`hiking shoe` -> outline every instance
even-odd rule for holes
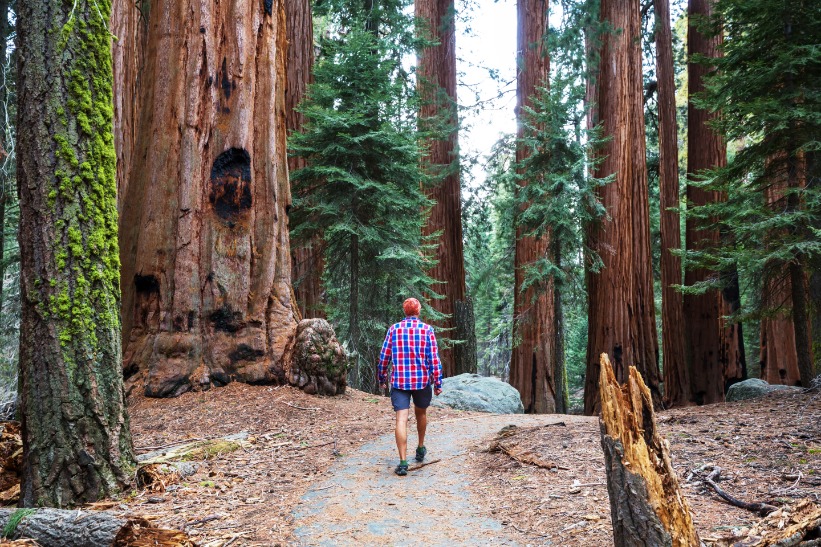
[[[396,467],[395,471],[396,475],[400,476],[404,476],[407,475],[408,471],[408,464],[406,463],[401,463]]]
[[[427,451],[425,447],[417,447],[415,455],[415,460],[418,462],[423,462],[424,459],[426,455]]]

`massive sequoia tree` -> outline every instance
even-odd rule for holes
[[[546,289],[538,292],[533,288],[522,291],[527,265],[547,255],[550,242],[550,234],[539,237],[525,235],[523,227],[518,227],[514,258],[515,272],[514,310],[516,325],[516,346],[512,349],[509,382],[519,391],[526,412],[539,413],[550,413],[556,410],[555,400],[556,390],[554,375],[555,347],[556,341],[553,331],[555,325],[554,284],[550,281]],[[526,109],[533,106],[533,98],[538,88],[548,85],[549,69],[549,58],[545,41],[548,24],[548,0],[520,0],[517,4],[518,25],[517,82],[517,115],[519,119],[519,138],[524,138]],[[516,156],[517,162],[523,161],[528,150],[521,142],[517,148]],[[519,184],[527,185],[526,179]]]
[[[451,317],[439,325],[446,328],[446,337],[462,340],[467,340],[474,327],[465,319],[472,317],[466,295],[461,216],[461,200],[459,171],[456,94],[455,10],[453,0],[416,0],[415,5],[416,17],[424,23],[428,36],[435,44],[422,49],[419,55],[417,75],[422,102],[420,110],[420,123],[423,130],[444,131],[446,135],[437,135],[429,139],[426,163],[436,183],[427,193],[434,202],[423,234],[428,235],[440,232],[433,257],[437,262],[429,274],[439,282],[432,287],[445,298],[431,300],[433,308]],[[476,371],[475,345],[460,344],[451,349],[442,349],[441,354],[445,376]]]
[[[678,153],[674,71],[669,0],[655,0],[656,38],[656,59],[658,83],[660,210],[661,245],[662,319],[662,333],[665,398],[666,403],[671,406],[680,406],[690,403],[690,379],[684,352],[683,300],[680,292],[672,286],[682,283],[681,260],[674,252],[681,249],[680,218],[677,209],[679,205]]]
[[[603,126],[603,136],[611,138],[600,151],[602,162],[597,166],[595,176],[602,179],[615,174],[614,180],[602,188],[600,195],[608,217],[590,227],[588,235],[589,244],[602,260],[603,269],[588,274],[589,301],[587,362],[585,388],[585,413],[593,415],[599,408],[598,383],[600,353],[607,353],[612,359],[617,379],[624,383],[629,366],[635,366],[651,391],[656,404],[660,403],[658,356],[651,268],[649,214],[643,107],[640,40],[640,6],[638,0],[602,0],[600,19],[612,30],[603,36],[597,82],[597,116]]]
[[[133,158],[124,188],[120,234],[122,263],[124,360],[125,374],[151,396],[167,396],[236,380],[251,382],[285,382],[296,326],[292,293],[287,215],[290,203],[285,146],[285,75],[286,33],[283,0],[249,3],[235,0],[206,5],[187,0],[159,0],[146,4],[141,16],[147,19],[144,61],[138,84],[139,118],[132,140],[123,138],[124,156]]]
[[[725,387],[743,376],[743,342],[739,325],[727,325],[723,317],[731,313],[733,304],[716,289],[700,295],[688,294],[684,295],[684,322],[687,360],[692,389],[691,398],[698,404],[719,402],[724,400]],[[688,175],[697,177],[704,170],[726,165],[726,142],[708,124],[717,115],[696,107],[691,99],[688,106]],[[690,25],[688,31],[688,53],[691,59],[698,54],[713,58],[720,55],[721,35],[707,36],[699,31],[697,22],[711,15],[711,0],[690,0],[688,6]],[[688,218],[686,228],[686,245],[689,252],[717,246],[721,236],[718,230],[703,228],[696,219]],[[721,193],[687,184],[687,205],[696,207],[726,199]],[[688,86],[690,98],[704,90],[703,80],[711,68],[702,63],[691,61],[688,66]],[[694,268],[687,266],[684,283],[689,286],[708,279],[719,274],[704,268]],[[733,291],[731,287],[726,292],[729,296]]]
[[[287,45],[285,102],[286,106],[286,126],[289,137],[292,132],[301,130],[304,122],[304,115],[296,109],[305,95],[308,84],[312,82],[312,68],[314,60],[313,24],[310,0],[290,0],[285,2]],[[321,279],[324,263],[320,237],[314,237],[306,244],[292,245],[292,275],[297,304],[303,317],[325,317],[321,307],[322,296]],[[306,166],[307,162],[303,156],[291,155],[288,159],[289,173]]]
[[[21,202],[20,231],[22,308],[20,347],[20,390],[23,430],[22,506],[66,506],[114,495],[129,483],[134,458],[123,395],[121,365],[119,262],[117,238],[116,161],[112,128],[112,66],[108,23],[111,1],[46,2],[30,0],[17,2],[19,62],[18,186]]]

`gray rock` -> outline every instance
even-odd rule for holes
[[[763,396],[774,391],[786,390],[801,391],[803,389],[799,387],[775,384],[770,384],[762,379],[752,378],[747,380],[733,384],[729,389],[726,398],[727,402],[751,399]]]
[[[291,384],[297,386],[308,394],[331,395],[343,395],[346,389],[347,363],[348,357],[344,349],[338,341],[330,324],[325,319],[305,319],[300,322],[297,328],[294,356],[289,379]]]
[[[509,384],[492,377],[483,377],[476,374],[463,374],[444,379],[442,395],[434,398],[432,403],[434,406],[455,408],[453,409],[505,414],[522,414],[524,410],[519,392]]]

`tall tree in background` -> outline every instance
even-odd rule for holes
[[[540,290],[534,287],[524,290],[525,267],[546,256],[549,252],[551,233],[549,229],[538,236],[526,234],[526,229],[519,225],[517,232],[514,260],[515,275],[514,298],[515,336],[511,358],[509,382],[519,391],[526,413],[553,413],[556,408],[555,400],[556,390],[553,365],[556,357],[554,281],[550,278]],[[548,0],[518,0],[517,5],[518,34],[517,59],[517,101],[518,135],[520,140],[525,137],[527,108],[533,108],[533,99],[539,88],[548,85],[549,61],[546,37],[548,26]],[[520,141],[516,153],[516,163],[522,163],[532,151]],[[535,182],[523,178],[518,184],[525,186]]]
[[[701,294],[684,294],[684,319],[686,352],[694,402],[704,404],[723,401],[726,386],[743,376],[742,358],[743,354],[740,325],[728,325],[724,318],[732,312],[730,302],[726,302],[720,290],[713,289]],[[712,68],[698,61],[699,56],[714,58],[721,55],[722,34],[705,34],[700,28],[711,15],[713,0],[689,0],[688,7],[688,90],[690,97],[688,108],[688,158],[687,171],[691,181],[706,170],[726,165],[726,140],[710,125],[717,115],[699,107],[691,99],[704,90],[704,78]],[[686,226],[686,245],[688,251],[697,251],[719,245],[721,238],[719,229],[688,215]],[[688,183],[687,188],[688,208],[726,200],[725,194]],[[690,286],[707,281],[712,277],[718,277],[719,273],[703,267],[694,267],[686,264],[685,285]],[[727,267],[723,273],[734,271],[734,267]]]
[[[656,67],[658,86],[659,142],[659,164],[661,251],[662,319],[663,365],[664,376],[665,401],[668,406],[680,406],[688,404],[690,399],[690,379],[685,357],[683,309],[682,295],[674,286],[682,283],[681,260],[674,252],[681,249],[680,218],[677,210],[679,206],[678,149],[678,131],[676,118],[675,85],[669,0],[655,0]]]
[[[314,62],[314,45],[311,0],[290,0],[285,2],[285,9],[287,40],[287,49],[286,72],[287,82],[285,91],[286,113],[286,126],[289,137],[294,131],[301,131],[304,123],[304,115],[297,109],[305,95],[307,87],[312,81],[312,69]],[[292,276],[297,304],[303,317],[325,317],[321,308],[322,296],[321,278],[324,265],[320,237],[316,236],[306,244],[298,245],[292,240]],[[293,173],[306,165],[305,157],[290,155],[288,159],[289,172]]]
[[[588,274],[589,311],[587,363],[585,387],[585,413],[592,414],[598,410],[599,355],[604,352],[609,353],[619,382],[625,382],[628,366],[635,366],[642,375],[656,402],[660,404],[658,353],[651,267],[648,194],[640,46],[640,6],[638,0],[602,0],[600,20],[612,30],[604,34],[597,81],[598,117],[603,126],[603,136],[611,138],[599,152],[603,158],[596,170],[597,178],[603,179],[615,173],[615,180],[601,189],[601,201],[609,216],[591,227],[588,234],[590,247],[602,259],[603,269]]]
[[[283,0],[260,2],[252,6],[236,0],[206,6],[189,0],[162,0],[150,3],[145,41],[145,62],[139,78],[139,119],[133,139],[123,138],[121,156],[141,159],[131,163],[124,189],[120,236],[122,261],[124,360],[125,373],[150,396],[171,396],[193,388],[224,384],[232,380],[252,382],[284,382],[297,321],[292,296],[287,212],[291,203],[286,160],[285,91],[286,33]]]
[[[713,169],[698,186],[707,191],[720,192],[729,200],[702,206],[693,211],[698,220],[714,222],[721,231],[731,236],[715,247],[694,255],[705,267],[717,270],[738,263],[741,270],[763,278],[763,292],[760,307],[749,306],[745,313],[762,316],[762,374],[774,381],[790,382],[796,374],[786,362],[794,361],[802,385],[809,385],[815,376],[808,306],[807,277],[821,257],[821,241],[816,233],[821,223],[818,161],[813,160],[819,148],[818,135],[821,131],[821,50],[817,47],[821,29],[821,13],[815,3],[799,0],[714,0],[715,14],[704,32],[715,41],[727,34],[722,53],[704,61],[718,69],[710,75],[698,104],[711,113],[718,132],[742,145],[725,167]],[[788,316],[792,323],[788,328],[782,320]],[[772,360],[776,353],[781,361]]]
[[[445,298],[431,300],[433,308],[450,317],[437,323],[447,329],[447,337],[457,340],[466,341],[473,331],[471,306],[466,297],[462,226],[460,174],[458,150],[458,124],[456,92],[455,9],[453,0],[415,0],[416,15],[433,44],[428,44],[419,53],[417,74],[419,91],[422,98],[420,109],[420,128],[432,135],[427,140],[427,153],[425,163],[434,183],[427,193],[434,203],[423,234],[430,235],[440,232],[434,258],[437,262],[428,274],[439,282],[433,288]],[[458,343],[454,347],[441,349],[444,376],[476,371],[475,344]]]
[[[24,506],[68,506],[118,494],[130,481],[134,457],[122,388],[119,301],[119,262],[117,238],[116,161],[112,128],[112,66],[109,28],[110,1],[47,2],[28,0],[18,2],[19,88],[19,137],[18,188],[21,200],[20,246],[21,250],[22,313],[20,347],[20,390],[23,431],[23,463],[20,504]]]

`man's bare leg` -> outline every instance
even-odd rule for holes
[[[415,415],[417,424],[418,442],[418,446],[422,447],[424,445],[427,423],[427,416],[426,414],[427,408],[414,407],[415,409]]]
[[[403,461],[407,459],[407,433],[408,409],[404,409],[396,412],[396,416],[395,437],[400,459]]]

